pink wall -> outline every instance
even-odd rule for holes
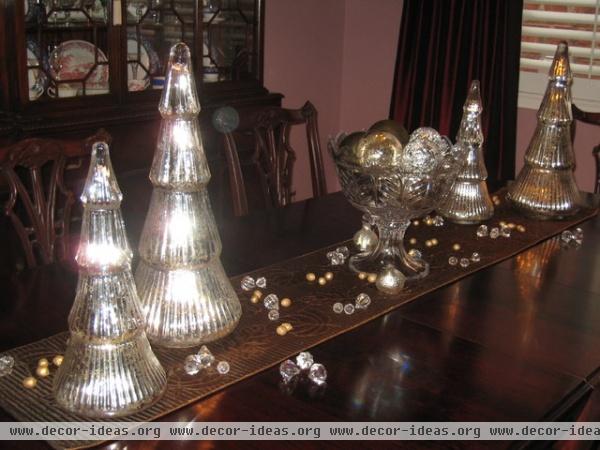
[[[577,184],[581,190],[593,192],[595,181],[595,163],[592,154],[592,148],[600,143],[600,134],[598,131],[598,127],[582,123],[577,123],[574,149],[577,166],[575,171]],[[537,111],[532,109],[518,108],[516,168],[516,173],[518,173],[524,162],[523,158],[528,145],[533,134],[537,123],[536,115]]]
[[[327,139],[342,130],[351,131],[367,127],[375,121],[388,116],[392,82],[402,6],[402,0],[267,0],[265,7],[265,85],[270,91],[284,93],[283,107],[295,108],[302,106],[306,100],[310,100],[318,110],[321,141],[329,192],[340,190],[333,164],[327,152]],[[292,143],[298,154],[294,175],[294,185],[297,201],[312,196],[310,173],[303,132],[298,129],[292,136]]]

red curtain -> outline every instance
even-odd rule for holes
[[[480,80],[483,109],[484,152],[490,181],[514,179],[519,61],[523,0],[404,0],[391,111],[391,117],[400,122],[409,130],[422,126],[431,126],[454,140],[462,115],[462,108],[470,83],[474,79]]]

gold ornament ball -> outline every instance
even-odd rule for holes
[[[359,166],[360,164],[358,152],[357,148],[360,140],[367,134],[363,131],[351,133],[343,138],[339,143],[336,149],[334,146],[334,157],[335,159],[354,166]]]
[[[370,132],[375,132],[379,131],[388,133],[394,136],[404,145],[408,144],[409,138],[409,134],[405,128],[399,123],[394,120],[386,119],[374,123],[368,130]]]
[[[334,274],[331,272],[326,272],[324,275],[324,276],[327,281],[331,281],[334,277]]]
[[[50,373],[48,366],[38,366],[36,370],[36,374],[40,377],[47,377]]]
[[[54,365],[58,367],[62,364],[64,359],[63,355],[56,355],[53,359],[52,361]]]
[[[364,272],[359,272],[358,275],[357,275],[360,280],[365,280],[367,278],[367,274]]]
[[[287,298],[283,298],[280,303],[282,307],[287,307],[291,306],[292,302],[291,299]]]
[[[381,131],[374,131],[369,133],[360,139],[357,148],[357,153],[358,165],[362,168],[368,171],[378,172],[393,169],[400,166],[404,147],[398,138],[389,132]]]
[[[49,363],[48,359],[44,358],[40,358],[38,362],[38,367],[46,367],[50,364]]]
[[[37,379],[32,376],[28,376],[30,377],[26,377],[23,381],[23,385],[25,388],[32,389],[37,385]]]
[[[306,280],[310,282],[314,282],[316,280],[316,276],[315,274],[311,272],[306,274]]]
[[[377,274],[373,273],[369,273],[367,277],[367,281],[370,283],[375,283],[377,280]]]
[[[461,248],[460,244],[456,243],[452,245],[452,249],[455,251],[459,251]]]
[[[318,284],[322,286],[326,284],[327,282],[327,281],[325,277],[319,277],[318,280]]]

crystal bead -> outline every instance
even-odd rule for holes
[[[321,364],[316,363],[311,366],[309,370],[308,378],[317,385],[321,385],[325,383],[327,378],[327,372],[324,366]]]
[[[408,250],[408,254],[412,257],[419,259],[423,258],[422,257],[422,252],[417,249],[413,249],[415,248]]]
[[[495,239],[499,237],[500,233],[500,232],[499,228],[495,227],[491,229],[489,233],[489,237],[492,239]]]
[[[200,366],[200,368],[207,368],[211,366],[214,362],[215,358],[206,345],[202,345],[200,349],[197,354],[197,359]]]
[[[444,221],[443,217],[438,215],[433,218],[433,225],[437,227],[443,226],[444,225]]]
[[[500,228],[500,235],[505,238],[510,238],[511,236],[511,230],[509,227],[505,226]]]
[[[195,375],[200,371],[201,367],[199,360],[198,355],[189,355],[185,358],[184,365],[184,371],[189,375]]]
[[[219,374],[224,375],[228,373],[230,369],[230,366],[228,362],[226,361],[220,361],[217,365],[216,369]]]
[[[341,314],[342,313],[344,309],[344,305],[342,303],[338,302],[336,302],[335,304],[334,302],[333,309],[334,313],[339,314]]]
[[[476,235],[478,236],[476,237],[484,237],[488,236],[488,229],[487,225],[480,225],[477,229]]]
[[[256,279],[256,286],[263,289],[266,288],[267,284],[267,281],[265,277],[260,277]]]
[[[458,263],[459,262],[457,257],[453,256],[450,256],[448,260],[448,264],[452,266],[456,266]]]
[[[5,356],[0,357],[0,377],[6,376],[10,374],[12,371],[14,364],[14,359],[13,357],[8,355],[3,355]]]
[[[287,383],[290,381],[300,373],[300,369],[293,361],[288,359],[280,364],[279,371],[281,375],[284,382]]]
[[[369,295],[365,293],[359,293],[355,300],[355,308],[358,309],[365,309],[370,305],[371,301],[371,299]]]
[[[296,363],[298,367],[302,370],[307,370],[312,366],[314,362],[314,358],[310,352],[302,352],[297,355],[296,359]]]
[[[340,265],[344,264],[345,260],[344,255],[336,251],[331,251],[327,253],[327,257],[330,262],[331,265]]]
[[[344,306],[344,310],[345,314],[350,315],[354,313],[355,311],[355,307],[352,303],[348,303]]]
[[[573,233],[569,230],[566,230],[561,233],[561,239],[563,243],[567,244],[571,242],[574,238],[574,237]]]
[[[582,229],[578,227],[578,228],[575,229],[573,235],[574,233],[574,238],[578,241],[582,241],[584,236],[584,233]]]
[[[336,252],[341,254],[345,260],[347,258],[351,255],[347,246],[342,246],[335,249]]]
[[[473,252],[470,259],[471,259],[472,262],[479,262],[481,258],[478,252]]]
[[[241,281],[241,288],[245,291],[249,291],[255,288],[256,283],[255,282],[254,278],[253,278],[249,276],[244,276]]]
[[[278,309],[271,309],[270,311],[269,309],[268,316],[269,320],[274,321],[278,320],[280,316]]]
[[[264,298],[263,303],[266,309],[271,310],[275,309],[279,309],[279,300],[277,295],[272,293],[271,293]]]
[[[460,266],[463,268],[467,268],[470,264],[470,260],[467,258],[461,258],[460,261]]]

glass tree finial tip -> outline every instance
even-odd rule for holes
[[[164,116],[190,116],[197,115],[200,110],[200,105],[198,100],[192,67],[191,54],[188,46],[184,43],[180,42],[171,47],[166,77],[165,85],[159,105],[159,111]]]
[[[122,195],[115,176],[110,157],[109,147],[106,142],[101,141],[93,144],[92,148],[89,171],[86,180],[81,197],[81,201],[86,204],[98,205],[104,207],[110,206],[118,207],[122,199]]]
[[[566,41],[561,41],[557,46],[555,54],[549,73],[549,78],[552,80],[568,80],[572,79],[572,75],[569,62],[568,45]]]
[[[482,104],[480,92],[480,85],[479,80],[473,80],[470,86],[464,106],[464,111],[469,112],[481,112],[483,108],[482,109]]]

